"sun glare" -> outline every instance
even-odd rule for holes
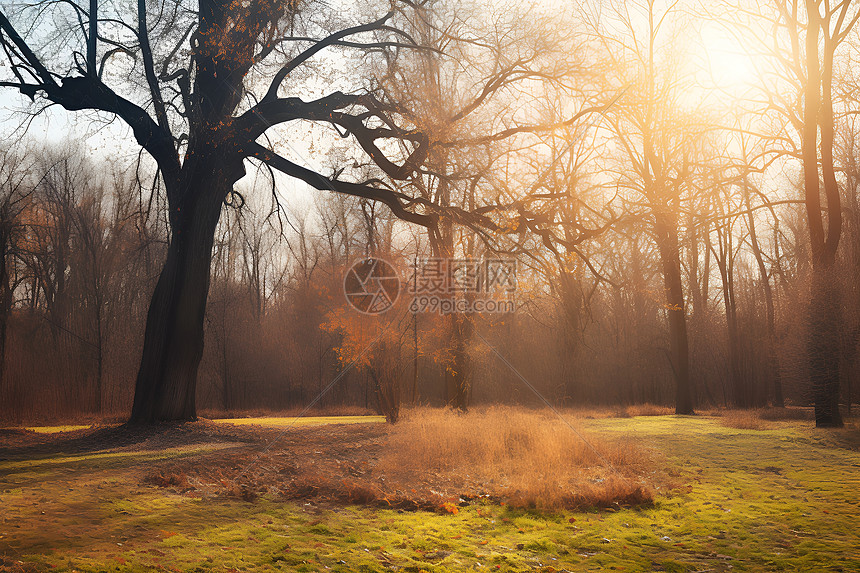
[[[754,58],[746,45],[720,27],[718,23],[703,26],[700,39],[701,51],[700,57],[703,76],[700,81],[705,86],[730,91],[734,96],[756,82],[759,74]]]

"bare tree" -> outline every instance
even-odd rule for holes
[[[33,181],[28,176],[28,165],[22,156],[20,149],[0,149],[0,388],[3,388],[6,357],[6,348],[8,325],[13,303],[14,293],[13,274],[15,259],[20,242],[20,237],[24,230],[21,215],[27,204],[32,192]]]
[[[608,114],[612,122],[613,137],[620,148],[621,164],[612,170],[620,188],[633,194],[632,203],[644,209],[652,224],[651,228],[660,256],[665,292],[665,310],[669,327],[670,359],[676,384],[675,406],[677,414],[692,414],[693,398],[691,391],[685,291],[683,283],[679,229],[683,198],[693,189],[705,147],[700,142],[705,131],[701,111],[685,110],[681,94],[692,85],[690,75],[684,73],[677,39],[665,40],[680,28],[676,4],[663,7],[653,0],[646,0],[630,5],[617,4],[609,22],[593,22],[593,30],[597,40],[618,69],[632,72],[631,89]]]
[[[333,17],[323,26],[312,15],[325,6],[276,0],[256,0],[240,5],[222,0],[200,2],[193,6],[155,7],[139,0],[134,10],[91,2],[43,3],[14,15],[0,12],[0,38],[9,67],[1,85],[72,111],[94,110],[119,118],[131,127],[136,141],[155,162],[167,199],[171,236],[166,261],[151,300],[131,422],[194,419],[196,376],[202,354],[204,310],[208,289],[214,235],[224,201],[235,195],[234,184],[245,175],[245,160],[260,162],[314,187],[385,203],[397,217],[420,225],[435,226],[439,211],[431,202],[397,193],[379,179],[360,181],[320,174],[257,142],[275,126],[299,121],[320,122],[348,133],[385,178],[405,180],[427,159],[427,137],[409,121],[409,111],[376,90],[368,75],[352,78],[348,94],[337,90],[308,101],[286,94],[302,84],[297,70],[326,51],[395,56],[402,50],[419,47],[398,25],[410,10],[409,3],[395,4],[384,14],[364,21]],[[41,31],[52,26],[50,17],[64,11],[81,25],[71,29],[51,29],[51,34],[67,43],[69,59],[40,56]],[[401,158],[389,158],[377,142],[387,139],[402,140],[407,149]],[[365,12],[356,8],[354,17],[361,20]],[[366,11],[375,12],[377,7],[370,2]],[[29,20],[37,26],[15,25]]]
[[[762,107],[776,118],[775,125],[784,127],[770,136],[774,154],[797,159],[801,165],[812,268],[809,303],[807,348],[810,380],[816,411],[816,424],[820,427],[842,426],[842,421],[838,406],[840,370],[839,364],[841,323],[837,274],[838,264],[837,257],[842,228],[841,194],[834,155],[835,134],[840,115],[832,84],[838,79],[840,52],[851,46],[847,40],[860,17],[860,10],[851,2],[830,2],[826,0],[774,0],[742,12],[744,30],[759,34],[751,37],[764,38],[762,49],[773,62]]]

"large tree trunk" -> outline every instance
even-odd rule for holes
[[[841,427],[843,423],[839,408],[840,386],[840,350],[839,335],[841,322],[838,287],[833,273],[834,265],[819,264],[813,272],[809,310],[809,327],[807,345],[810,373],[815,409],[816,427]]]
[[[137,378],[131,423],[149,423],[159,421],[180,421],[196,419],[195,393],[197,373],[203,350],[205,306],[209,287],[211,257],[215,231],[224,197],[231,184],[229,179],[217,171],[208,175],[198,175],[189,181],[181,206],[172,209],[171,224],[172,235],[165,264],[154,291],[148,313],[141,363]]]
[[[663,272],[669,326],[671,357],[676,385],[676,414],[690,415],[694,413],[690,388],[688,340],[684,296],[682,282],[677,226],[667,214],[656,213],[655,228]]]
[[[841,234],[842,220],[840,197],[833,159],[834,122],[831,86],[833,75],[833,46],[828,46],[828,37],[824,42],[824,57],[820,59],[819,40],[824,22],[819,12],[819,3],[807,0],[806,66],[807,79],[804,89],[804,110],[801,146],[804,177],[804,187],[812,257],[812,285],[809,310],[808,355],[812,390],[815,402],[816,427],[834,427],[843,425],[838,406],[839,398],[839,353],[838,334],[840,322],[835,275],[837,249]],[[827,212],[826,227],[821,210],[821,181],[823,181]],[[819,173],[819,149],[822,168]]]

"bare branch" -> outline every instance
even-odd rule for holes
[[[281,84],[288,74],[303,63],[319,52],[345,38],[352,35],[379,29],[393,16],[393,12],[390,12],[378,20],[367,24],[351,27],[330,35],[324,39],[318,40],[310,47],[295,57],[278,71],[270,85],[262,101],[268,101],[276,99],[278,90]]]

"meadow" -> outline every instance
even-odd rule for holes
[[[860,536],[855,525],[860,506],[860,429],[853,418],[843,430],[816,430],[811,422],[760,412],[719,412],[693,417],[666,416],[662,411],[564,412],[563,419],[550,412],[506,408],[477,411],[466,415],[426,410],[407,411],[403,423],[391,427],[373,418],[368,421],[258,419],[244,424],[210,420],[138,431],[120,426],[54,432],[6,428],[0,435],[0,571],[507,571],[860,571]]]

